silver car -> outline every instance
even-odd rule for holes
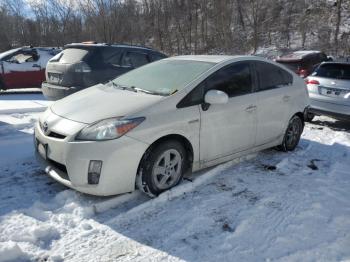
[[[307,120],[311,121],[315,115],[327,115],[339,119],[350,120],[350,63],[338,62],[327,62],[322,64],[305,80],[308,88],[310,100],[310,108],[307,116]]]

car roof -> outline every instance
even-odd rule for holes
[[[350,62],[340,61],[331,61],[327,62],[323,62],[319,65],[335,64],[340,65],[350,65]]]
[[[256,56],[239,56],[219,55],[185,55],[183,56],[177,56],[169,58],[167,59],[170,60],[188,60],[204,62],[216,63],[220,63],[231,60],[236,59],[242,58],[247,59],[245,58],[250,58],[254,60],[264,61],[268,61],[267,59],[258,57]]]
[[[321,53],[321,51],[313,50],[299,50],[301,51],[297,51],[293,52],[293,54],[301,56],[304,56],[312,54]]]
[[[16,49],[11,49],[4,52],[0,53],[0,59],[1,59],[18,51],[22,49],[20,48],[14,48]]]
[[[159,52],[149,47],[136,45],[121,44],[117,44],[99,43],[86,43],[82,42],[84,43],[74,43],[68,44],[64,46],[65,48],[70,47],[108,47],[128,48],[142,49],[150,51]]]
[[[276,58],[276,61],[281,62],[289,62],[287,61],[294,62],[299,61],[306,57],[306,56],[314,54],[318,54],[322,52],[321,51],[311,50],[299,50],[301,51],[296,51],[285,55],[279,56],[281,57]]]

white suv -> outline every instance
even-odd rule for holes
[[[278,146],[285,150],[293,150],[298,144],[303,128],[303,114],[309,103],[306,87],[304,80],[282,66],[259,57],[241,56],[180,56],[166,59],[141,67],[123,75],[106,84],[100,84],[74,94],[56,102],[41,116],[35,128],[35,145],[38,158],[49,175],[63,184],[82,192],[97,195],[114,195],[132,191],[137,187],[150,194],[156,195],[178,184],[186,171],[194,171],[221,163],[247,154],[271,147]]]

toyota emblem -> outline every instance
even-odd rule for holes
[[[44,122],[42,127],[45,134],[48,132],[48,124],[46,121]]]

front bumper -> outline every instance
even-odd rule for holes
[[[36,148],[37,141],[47,146],[46,160],[36,149],[36,157],[39,163],[48,175],[64,185],[84,193],[103,196],[120,194],[133,191],[135,188],[135,182],[138,166],[144,153],[149,145],[124,135],[118,139],[100,142],[78,142],[74,141],[69,137],[62,139],[46,136],[41,129],[38,123],[35,126],[34,140]],[[88,168],[90,160],[99,160],[103,161],[99,184],[95,185],[88,184]]]
[[[76,87],[66,87],[52,84],[45,82],[43,82],[41,87],[42,91],[42,92],[47,99],[50,100],[54,101],[58,100],[67,96],[83,89],[84,88]]]

